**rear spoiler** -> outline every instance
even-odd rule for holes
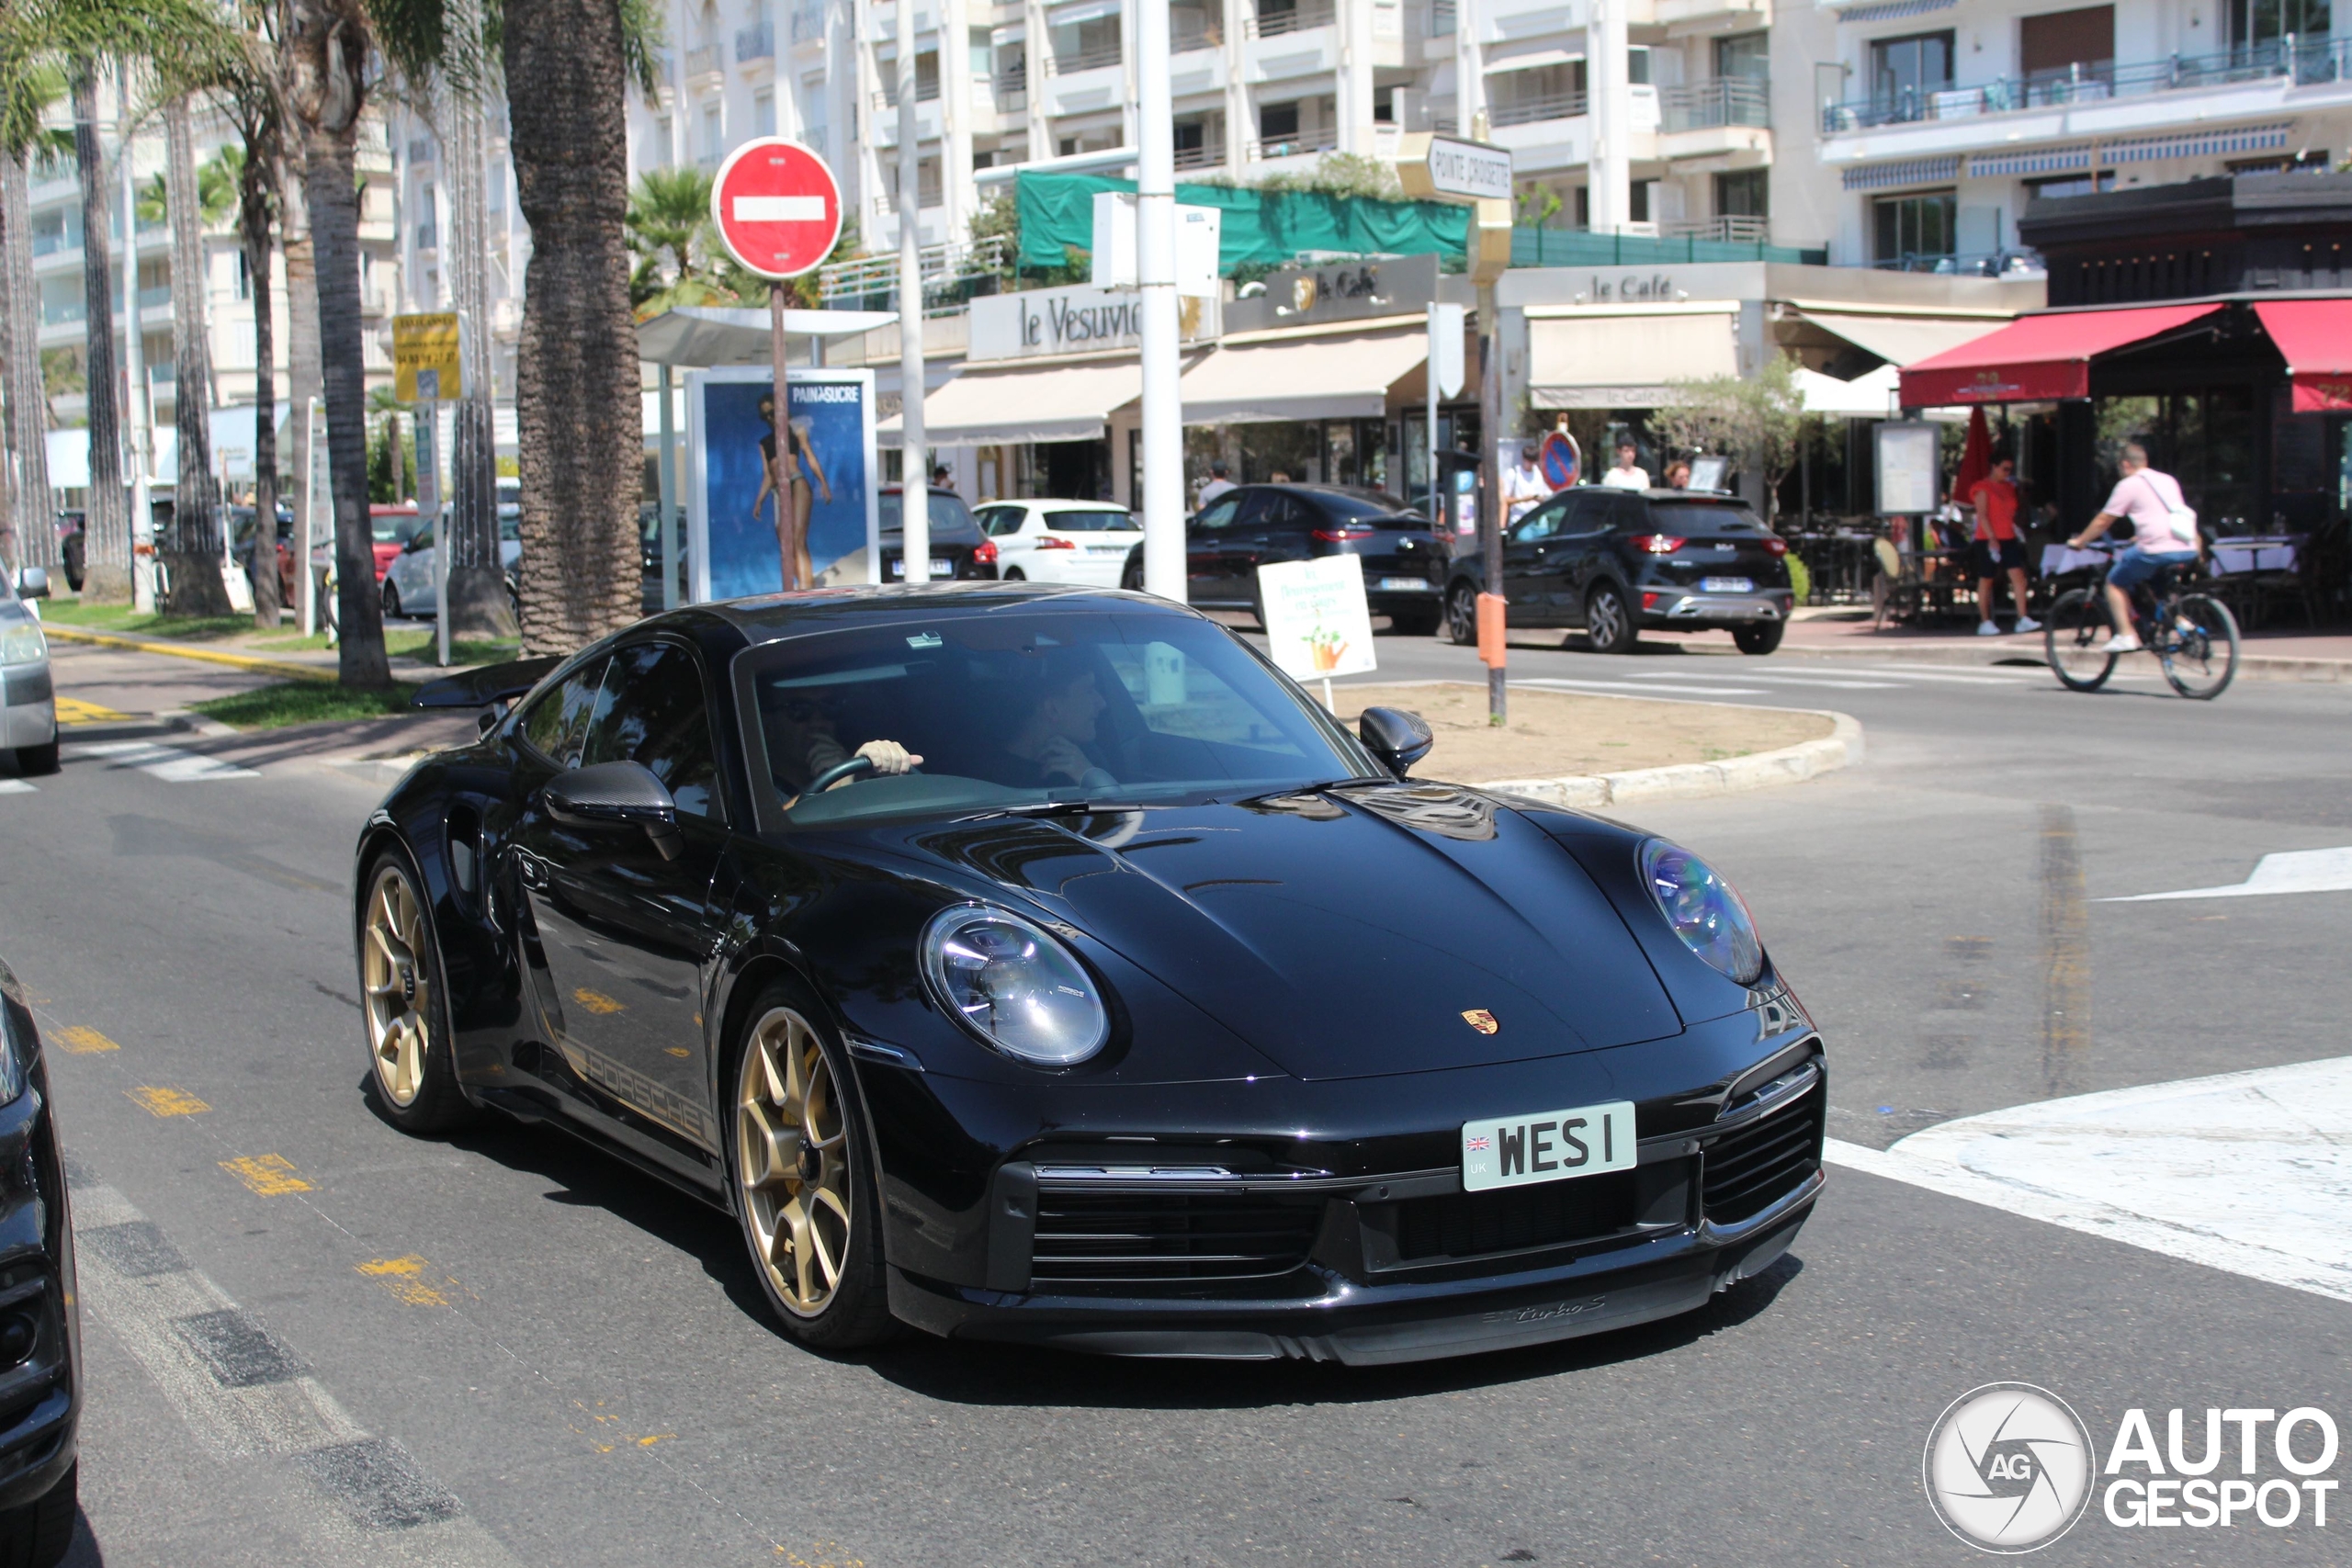
[[[474,709],[508,702],[527,693],[561,662],[560,656],[544,656],[472,669],[424,683],[415,692],[410,705],[419,709]]]

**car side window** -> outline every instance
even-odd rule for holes
[[[1620,536],[1638,535],[1654,531],[1647,502],[1642,496],[1616,493],[1602,498],[1608,504],[1606,526]]]
[[[1023,520],[1023,509],[1006,506],[983,508],[976,515],[984,533],[992,537],[1008,536],[1019,532]]]
[[[1510,539],[1516,544],[1532,543],[1550,538],[1566,531],[1562,525],[1573,498],[1566,493],[1544,502],[1510,527]]]
[[[609,660],[583,742],[582,766],[628,760],[645,765],[669,790],[681,814],[716,819],[721,816],[716,790],[716,765],[704,687],[696,660],[685,647],[664,640],[636,644],[616,651]]]
[[[1583,487],[1566,493],[1567,509],[1558,531],[1561,536],[1590,538],[1609,531],[1616,518],[1613,503],[1627,498],[1606,492],[1600,487]]]
[[[1317,523],[1316,509],[1297,497],[1275,491],[1269,496],[1264,513],[1259,524],[1269,531],[1296,533],[1305,532]]]
[[[1236,496],[1222,497],[1202,511],[1196,517],[1194,526],[1202,531],[1220,531],[1230,527],[1236,521],[1241,507],[1242,498]]]
[[[606,660],[600,658],[585,662],[533,701],[523,714],[519,728],[526,744],[557,767],[567,770],[580,765],[581,742],[596,703]]]

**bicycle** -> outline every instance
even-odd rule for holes
[[[2152,580],[2132,590],[2135,629],[2145,650],[2155,655],[2169,684],[2184,697],[2211,701],[2229,686],[2236,671],[2240,640],[2239,628],[2228,606],[2209,594],[2184,588],[2179,579],[2185,568],[2167,566]],[[2103,646],[2115,632],[2102,573],[2100,582],[2070,590],[2055,601],[2045,616],[2045,657],[2060,682],[2071,691],[2091,692],[2105,684],[2120,657]]]

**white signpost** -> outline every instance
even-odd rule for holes
[[[1326,708],[1332,706],[1330,681],[1333,676],[1369,672],[1376,669],[1373,633],[1361,559],[1348,554],[1259,567],[1257,578],[1272,659],[1279,668],[1297,681],[1321,680]]]

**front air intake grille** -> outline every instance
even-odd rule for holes
[[[1322,1215],[1320,1200],[1241,1192],[1158,1193],[1072,1191],[1044,1189],[1038,1193],[1032,1275],[1035,1286],[1242,1280],[1282,1276],[1304,1265]]]
[[[1703,1149],[1702,1203],[1705,1219],[1717,1224],[1732,1224],[1752,1216],[1799,1187],[1820,1168],[1826,1098],[1817,1085],[1787,1106],[1725,1134]]]
[[[1408,1261],[1436,1258],[1468,1258],[1597,1238],[1625,1229],[1634,1224],[1637,1172],[1628,1170],[1531,1186],[1409,1200],[1397,1204],[1396,1235],[1398,1258]]]

